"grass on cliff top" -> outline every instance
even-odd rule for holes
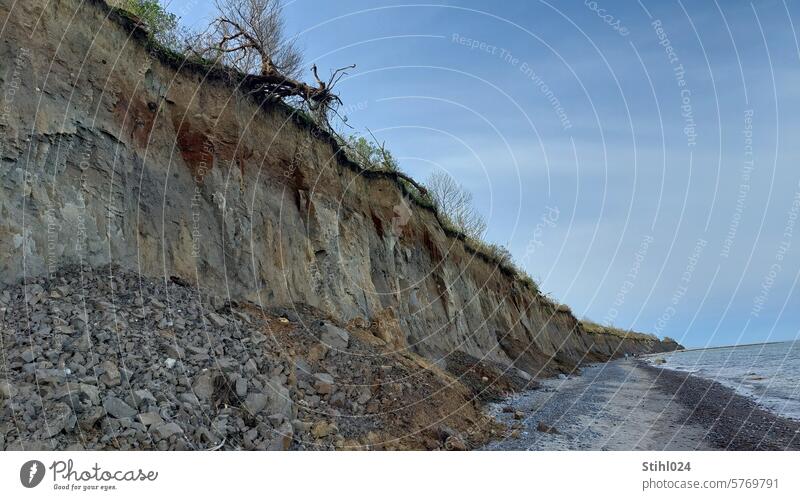
[[[581,320],[580,323],[586,332],[592,334],[609,335],[625,339],[642,340],[659,340],[656,336],[630,330],[626,330],[611,326],[602,325],[598,323],[588,320]]]

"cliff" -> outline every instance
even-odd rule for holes
[[[415,202],[391,173],[363,172],[338,152],[334,140],[283,103],[259,102],[248,90],[247,81],[197,64],[185,64],[148,43],[145,33],[129,18],[98,0],[29,1],[0,3],[3,41],[0,45],[0,82],[5,96],[0,125],[0,253],[0,280],[10,286],[27,277],[52,276],[60,269],[75,264],[93,267],[114,264],[148,277],[178,278],[208,292],[265,307],[308,307],[344,326],[362,327],[395,352],[409,351],[446,368],[458,359],[472,359],[500,367],[515,367],[521,377],[570,372],[582,362],[608,359],[626,352],[651,352],[675,347],[654,339],[624,338],[587,332],[573,316],[442,228],[432,210]]]

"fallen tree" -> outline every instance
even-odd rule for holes
[[[327,122],[328,113],[335,110],[342,102],[333,89],[354,65],[339,68],[333,71],[327,80],[320,78],[316,64],[311,68],[315,81],[315,86],[300,80],[303,58],[293,39],[285,36],[282,0],[215,0],[219,14],[204,32],[190,37],[187,41],[187,52],[191,55],[230,67],[249,75],[248,79],[254,86],[254,92],[261,92],[277,98],[299,98],[313,111]]]

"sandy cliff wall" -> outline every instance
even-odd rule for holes
[[[445,234],[432,213],[409,200],[391,176],[361,175],[336,152],[329,138],[279,105],[259,104],[233,81],[193,68],[183,68],[147,46],[141,33],[102,2],[76,0],[11,2],[0,0],[1,29],[0,64],[3,105],[0,127],[0,279],[9,284],[29,275],[42,275],[76,261],[94,266],[112,262],[151,276],[180,276],[208,290],[269,305],[309,304],[342,321],[371,321],[375,333],[398,348],[408,347],[434,360],[453,351],[523,369],[533,374],[569,368],[582,361],[603,359],[623,352],[660,350],[660,342],[627,342],[585,334],[570,312],[558,311],[549,301],[465,248],[464,243]]]

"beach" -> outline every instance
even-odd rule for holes
[[[513,396],[489,407],[490,413],[512,429],[510,435],[487,446],[492,450],[800,450],[800,422],[780,417],[758,407],[753,402],[718,383],[688,374],[654,367],[633,359],[624,359],[585,367],[580,375],[544,380],[540,388]]]

